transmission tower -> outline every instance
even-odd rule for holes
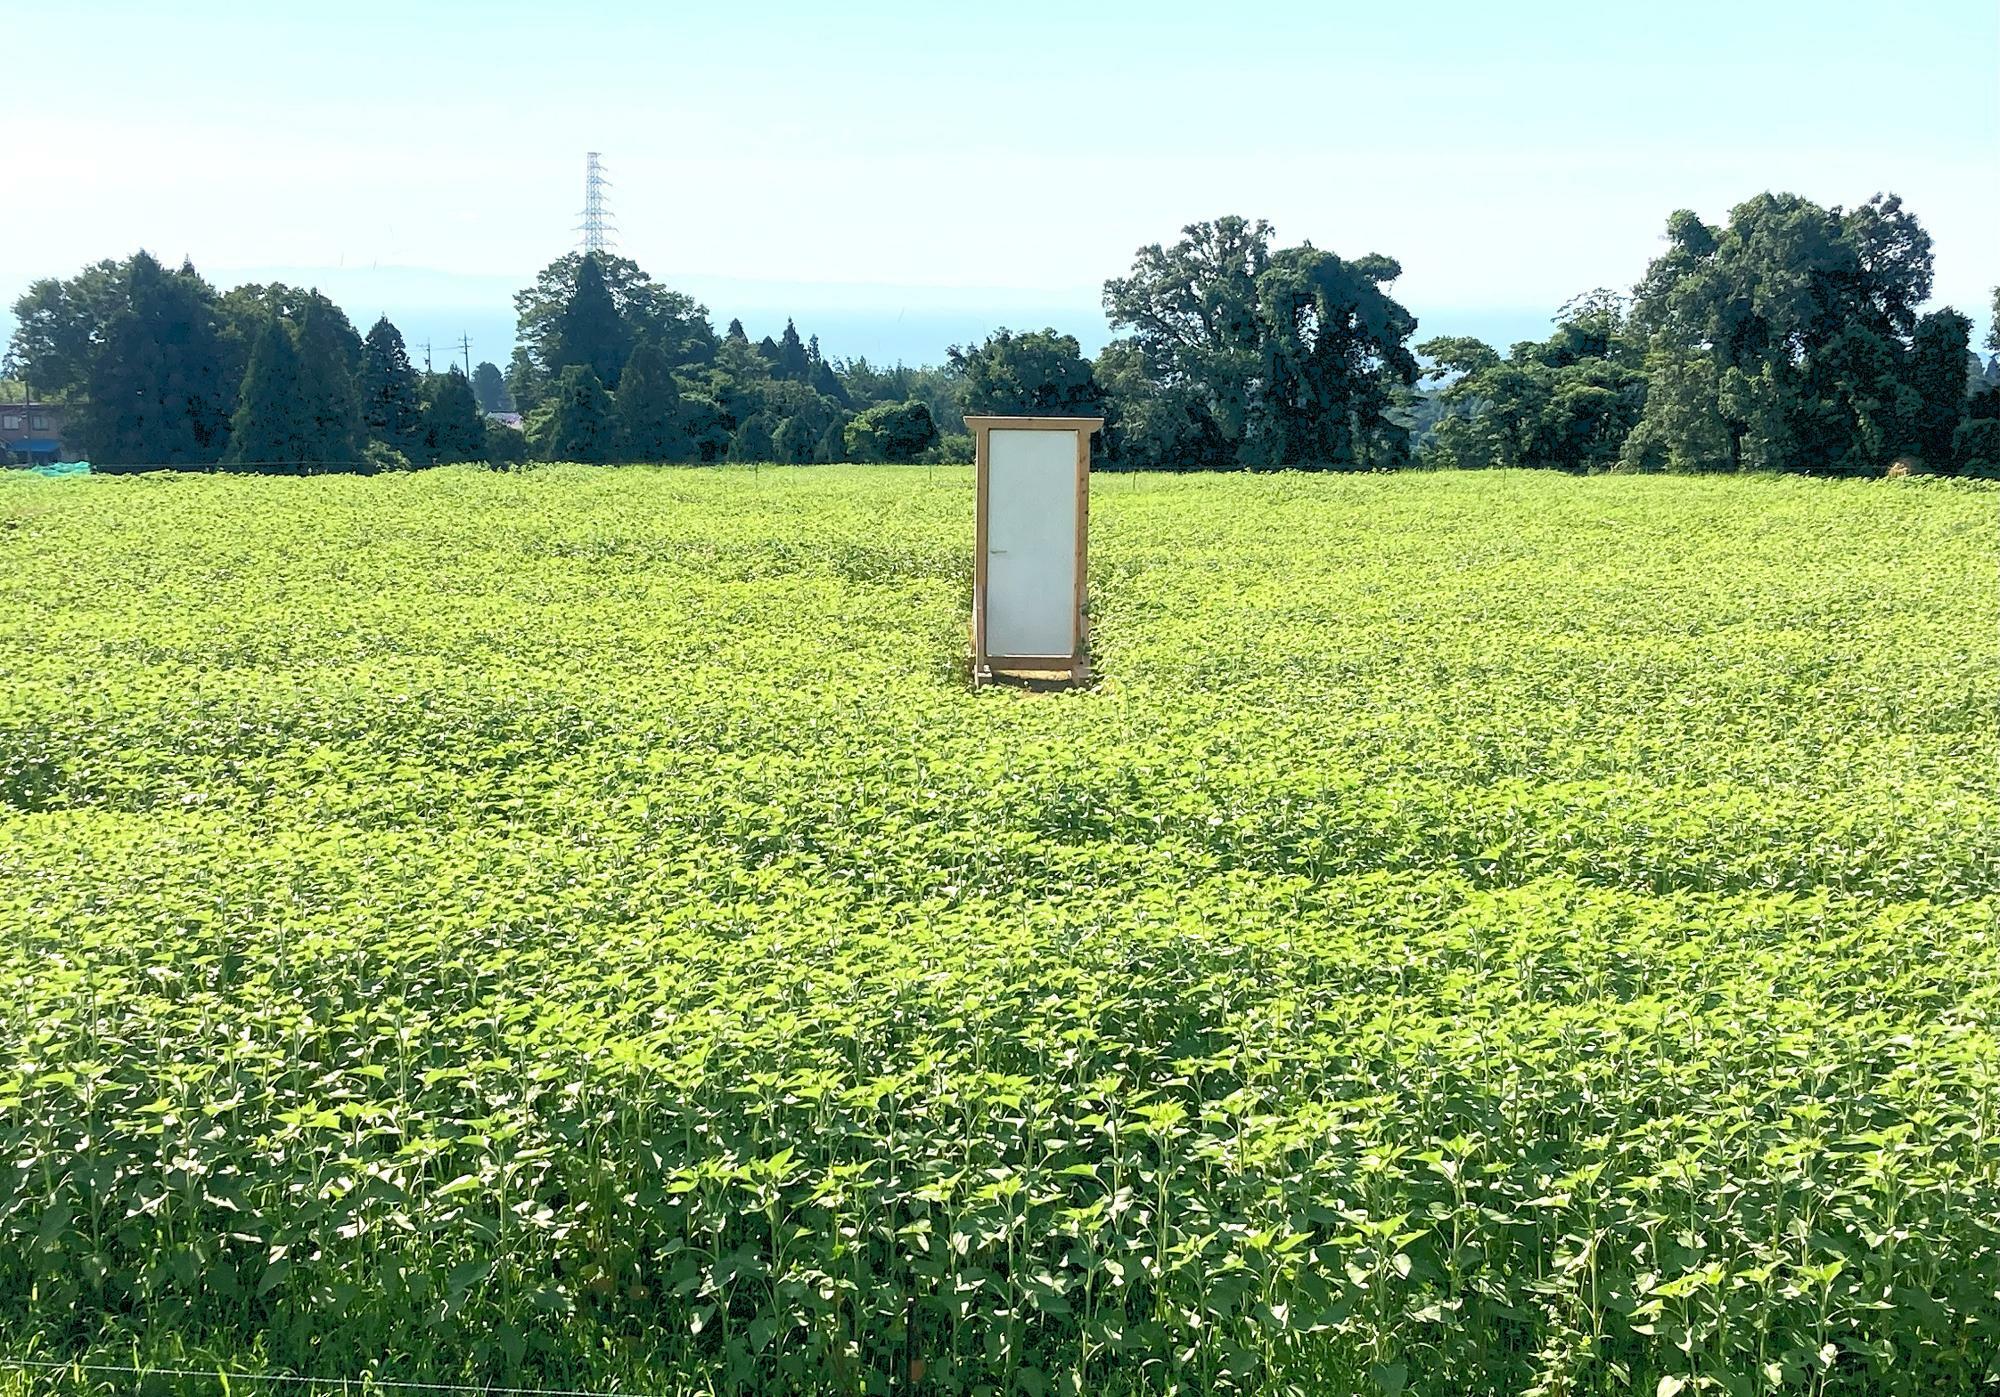
[[[617,233],[615,223],[605,208],[604,192],[610,185],[610,181],[604,177],[597,152],[587,152],[585,203],[580,228],[582,236],[582,250],[587,253],[606,251]]]

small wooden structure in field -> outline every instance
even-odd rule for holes
[[[1090,442],[1103,423],[1101,417],[967,416],[976,447],[976,542],[972,621],[972,679],[976,688],[999,676],[1084,682],[1089,676],[1086,582]]]

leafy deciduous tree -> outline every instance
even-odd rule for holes
[[[485,426],[485,444],[483,458],[489,466],[504,467],[522,464],[530,458],[530,446],[523,430],[495,421],[488,421]]]
[[[1897,198],[1880,196],[1851,211],[1823,208],[1795,195],[1764,193],[1735,207],[1724,226],[1710,227],[1688,210],[1669,219],[1669,250],[1651,264],[1637,291],[1633,320],[1650,337],[1648,406],[1625,448],[1631,464],[1689,469],[1754,469],[1879,474],[1901,440],[1912,399],[1905,381],[1905,361],[1917,311],[1931,289],[1931,241]]]
[[[730,440],[729,420],[713,398],[704,395],[685,393],[681,396],[679,418],[692,444],[696,460],[705,463],[714,463],[725,459]]]
[[[1351,262],[1308,245],[1275,253],[1257,279],[1257,316],[1263,340],[1264,365],[1253,403],[1242,459],[1269,466],[1323,464],[1341,468],[1397,467],[1408,462],[1408,430],[1389,415],[1400,390],[1413,386],[1420,370],[1406,343],[1417,327],[1415,318],[1381,288],[1402,272],[1396,261],[1376,254]]]
[[[896,404],[880,404],[859,414],[845,427],[844,438],[848,458],[852,460],[903,463],[912,462],[938,439],[936,425],[927,405],[917,400]]]
[[[845,454],[844,429],[848,414],[834,401],[814,393],[793,406],[772,434],[772,461],[793,464],[826,463],[843,459]]]
[[[88,389],[95,355],[104,342],[112,319],[126,304],[132,261],[105,259],[89,265],[68,279],[45,278],[33,281],[12,305],[16,323],[5,358],[6,372],[24,381],[42,398],[81,397]]]
[[[1190,465],[1233,466],[1246,435],[1254,385],[1265,365],[1263,335],[1258,321],[1256,282],[1270,262],[1272,229],[1268,223],[1231,216],[1184,226],[1182,239],[1170,249],[1155,243],[1139,250],[1129,275],[1105,282],[1104,306],[1114,328],[1128,329],[1155,387],[1174,395],[1180,409],[1200,419],[1188,439],[1214,452]]]
[[[1104,409],[1104,396],[1093,376],[1091,362],[1082,355],[1078,339],[1052,329],[1016,334],[1003,327],[978,346],[952,346],[947,352],[948,367],[962,380],[964,412],[975,414],[999,414],[1100,416]]]
[[[1131,337],[1114,340],[1102,350],[1093,365],[1093,377],[1105,395],[1105,452],[1109,464],[1124,469],[1181,469],[1225,459],[1228,451],[1210,414],[1206,412],[1198,390],[1187,384],[1165,381],[1166,376],[1148,361],[1145,351]]]
[[[499,413],[513,410],[504,379],[498,367],[490,361],[482,361],[475,367],[472,377],[472,384],[476,398],[482,411],[489,413]]]
[[[760,410],[740,423],[731,438],[726,457],[728,461],[735,463],[754,463],[773,460],[774,448],[773,435],[780,422],[771,412]]]
[[[1443,411],[1424,448],[1429,463],[1464,468],[1535,466],[1582,472],[1614,468],[1645,403],[1646,376],[1636,365],[1642,354],[1626,323],[1622,299],[1601,290],[1573,300],[1559,314],[1555,331],[1546,341],[1517,343],[1504,360],[1484,342],[1465,337],[1442,337],[1419,345],[1419,352],[1432,362],[1431,376],[1452,379],[1437,396]]]
[[[1274,253],[1270,224],[1232,217],[1187,226],[1174,248],[1151,245],[1138,252],[1131,274],[1105,283],[1105,307],[1114,327],[1130,330],[1131,351],[1120,350],[1115,364],[1119,387],[1111,401],[1124,451],[1135,458],[1169,441],[1197,454],[1186,463],[1209,468],[1242,465],[1398,465],[1408,458],[1408,431],[1405,411],[1418,370],[1407,345],[1416,321],[1384,288],[1401,273],[1396,261],[1375,253],[1351,262],[1307,245]],[[1143,382],[1158,406],[1141,404]]]

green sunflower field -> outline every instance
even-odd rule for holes
[[[1921,1394],[2000,1391],[2000,614],[1994,490],[1949,482],[1471,474],[1099,476],[1090,514],[1095,686],[1052,694],[965,683],[974,493],[968,468],[443,470],[372,478],[150,477],[0,480],[0,1392],[274,1392],[269,1377],[678,1393]]]

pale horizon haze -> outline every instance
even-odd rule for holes
[[[1560,302],[1593,286],[1631,287],[1680,206],[1718,223],[1733,204],[1769,188],[1850,207],[1879,191],[1900,193],[1935,239],[1937,296],[1986,327],[2000,259],[2000,5],[1990,0],[1929,0],[1921,7],[1696,0],[1669,8],[1575,3],[1227,6],[1162,3],[817,6],[779,0],[754,8],[603,3],[567,10],[509,2],[308,6],[79,0],[11,18],[5,125],[18,179],[0,219],[0,299],[9,304],[30,281],[145,247],[165,259],[188,257],[218,286],[275,278],[326,289],[362,328],[387,312],[413,343],[473,337],[472,358],[505,362],[512,338],[511,292],[576,243],[586,150],[602,152],[621,253],[759,335],[791,316],[832,355],[926,363],[1002,324],[1073,332],[1092,353],[1107,338],[1099,290],[1144,245],[1226,212],[1273,221],[1281,242],[1397,257],[1405,271],[1394,291],[1431,333],[1475,333],[1500,343],[1542,334]]]

